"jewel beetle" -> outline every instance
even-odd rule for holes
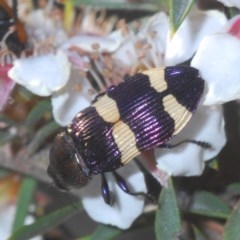
[[[78,113],[67,127],[56,136],[50,150],[50,162],[48,168],[48,174],[53,180],[56,186],[65,190],[84,187],[89,181],[92,175],[113,171],[125,165],[140,153],[160,147],[164,146],[166,142],[180,132],[190,119],[200,102],[204,89],[204,81],[199,75],[199,71],[193,67],[181,66],[170,66],[147,70],[126,78],[123,82],[116,86],[112,86],[90,106]]]

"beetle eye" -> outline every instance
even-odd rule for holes
[[[50,151],[50,163],[48,169],[48,174],[53,180],[55,184],[59,189],[63,190],[67,190],[73,188],[80,188],[86,185],[90,177],[89,175],[89,171],[85,163],[75,145],[71,137],[64,132],[62,132],[56,136]]]

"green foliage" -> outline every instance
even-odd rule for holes
[[[15,231],[24,225],[24,222],[28,213],[30,202],[31,204],[33,194],[35,190],[36,184],[36,180],[31,177],[25,176],[21,184],[20,192],[18,198],[17,209],[15,215],[15,219],[12,228],[13,233]]]
[[[159,207],[157,211],[156,210],[155,230],[157,239],[160,240],[164,239],[165,240],[172,240],[178,238],[176,237],[180,234],[181,228],[181,223],[179,210],[178,208],[177,201],[172,182],[171,178],[168,182],[168,187],[163,189],[160,195],[159,200]]]
[[[190,208],[190,212],[205,216],[212,217],[221,218],[225,219],[229,216],[230,212],[230,208],[218,197],[211,193],[203,191],[201,191],[195,193],[193,198],[191,207]]]
[[[195,240],[207,240],[203,233],[195,226],[192,226],[193,232],[194,232]]]
[[[156,1],[150,0],[151,1],[137,2],[139,3],[125,1],[107,0],[72,0],[74,5],[77,6],[94,6],[100,8],[112,9],[119,10],[123,9],[134,10],[155,11],[157,11],[158,7],[159,7]]]
[[[28,154],[31,155],[37,150],[39,149],[39,148],[51,134],[55,133],[60,128],[58,124],[54,121],[51,121],[42,127],[36,134],[34,138],[28,147]]]
[[[8,130],[8,129],[4,130],[0,130],[0,146],[5,144],[9,142],[15,138],[15,134],[13,134],[9,131]]]
[[[45,99],[45,100],[40,101],[30,112],[27,117],[25,121],[25,123],[27,126],[32,128],[36,126],[36,125],[39,121],[46,113],[51,111],[51,104],[49,99]]]
[[[105,225],[99,225],[95,231],[91,235],[80,238],[79,240],[109,240],[113,239],[120,234],[121,234],[122,231],[120,229],[113,227]]]
[[[55,227],[65,221],[72,216],[78,212],[72,205],[70,205],[65,207],[40,218],[32,224],[23,226],[23,227],[14,232],[13,235],[8,238],[8,240],[24,240],[29,239],[40,234],[42,234],[54,227]],[[80,202],[73,205],[81,210],[80,209],[82,206]]]
[[[171,36],[175,35],[174,34],[180,26],[183,21],[187,16],[192,7],[195,0],[180,0],[182,1],[176,0],[171,0],[169,1],[170,9],[170,13],[169,11],[170,16],[170,20]]]
[[[240,221],[240,200],[234,208],[231,214],[228,219],[226,224],[225,229],[223,240],[235,240],[240,239],[240,229],[239,225]]]

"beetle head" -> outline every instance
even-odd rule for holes
[[[53,180],[55,184],[59,189],[64,190],[68,190],[72,188],[80,188],[86,185],[90,178],[89,170],[86,165],[75,145],[73,139],[65,132],[63,132],[58,134],[54,140],[53,144],[50,151],[50,163],[48,167],[48,174]]]

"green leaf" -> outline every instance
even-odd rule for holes
[[[240,239],[240,229],[239,225],[240,221],[240,200],[233,210],[227,221],[226,226],[225,224],[225,229],[224,233],[223,240],[233,240]]]
[[[10,133],[8,129],[6,130],[0,131],[0,146],[1,146],[9,142],[16,137],[16,135],[11,133],[11,131]]]
[[[215,158],[209,161],[207,161],[207,166],[215,170],[219,170],[219,162],[217,158]]]
[[[2,114],[0,114],[0,122],[3,122],[9,125],[10,125],[14,126],[18,124],[18,123],[7,116]]]
[[[179,211],[177,204],[177,201],[173,186],[171,178],[168,182],[168,187],[163,189],[160,195],[159,202],[159,208],[156,213],[155,227],[156,237],[157,235],[157,240],[171,240],[176,239],[179,234],[180,234],[181,228],[181,223]]]
[[[239,195],[240,195],[240,183],[236,182],[238,183],[233,183],[228,186],[225,191],[225,196],[226,194],[229,198],[232,197]]]
[[[235,16],[240,14],[240,10],[239,9],[234,7],[230,7],[229,9],[228,7],[229,14],[229,18],[231,18],[235,17]]]
[[[153,11],[157,11],[159,8],[158,3],[157,5],[156,1],[151,0],[146,2],[132,3],[114,0],[72,0],[72,1],[75,6],[84,6],[84,5],[107,9],[118,9],[136,10]]]
[[[195,238],[193,239],[198,240],[207,240],[207,239],[201,231],[195,226],[191,227],[193,228],[193,230]]]
[[[228,217],[230,213],[230,209],[227,205],[227,204],[223,202],[220,198],[211,193],[203,191],[198,191],[200,192],[196,192],[194,196],[192,201],[192,205],[190,207],[190,212],[193,213],[205,216],[211,217],[222,218],[224,219]]]
[[[60,127],[55,121],[51,121],[41,128],[36,134],[34,138],[28,147],[28,154],[31,155],[35,152],[36,152],[49,136],[57,131]]]
[[[195,0],[180,0],[182,1],[176,0],[170,0],[169,5],[170,10],[169,11],[170,17],[169,15],[170,21],[171,36],[175,35],[174,34],[180,26],[188,14],[192,7]]]
[[[49,99],[46,99],[41,101],[31,110],[26,119],[25,124],[31,127],[34,127],[41,118],[46,112],[51,110],[51,104]]]
[[[110,240],[119,235],[122,231],[120,229],[105,225],[100,225],[95,231],[91,237],[90,239],[93,240]]]
[[[36,221],[32,224],[24,226],[13,233],[14,234],[7,239],[9,240],[24,240],[29,239],[40,234],[42,234],[46,232],[50,229],[60,224],[78,212],[75,207],[79,208],[79,210],[82,206],[81,202],[77,202],[79,203],[74,204],[74,207],[71,205],[58,210],[49,214],[49,215],[42,217]]]
[[[91,236],[86,236],[84,237],[77,239],[79,240],[91,240]]]
[[[18,198],[17,209],[15,215],[15,217],[12,229],[13,232],[18,229],[24,225],[24,222],[28,213],[29,206],[31,202],[33,194],[35,190],[36,184],[36,180],[30,177],[26,176],[23,180],[21,184],[20,192]]]

